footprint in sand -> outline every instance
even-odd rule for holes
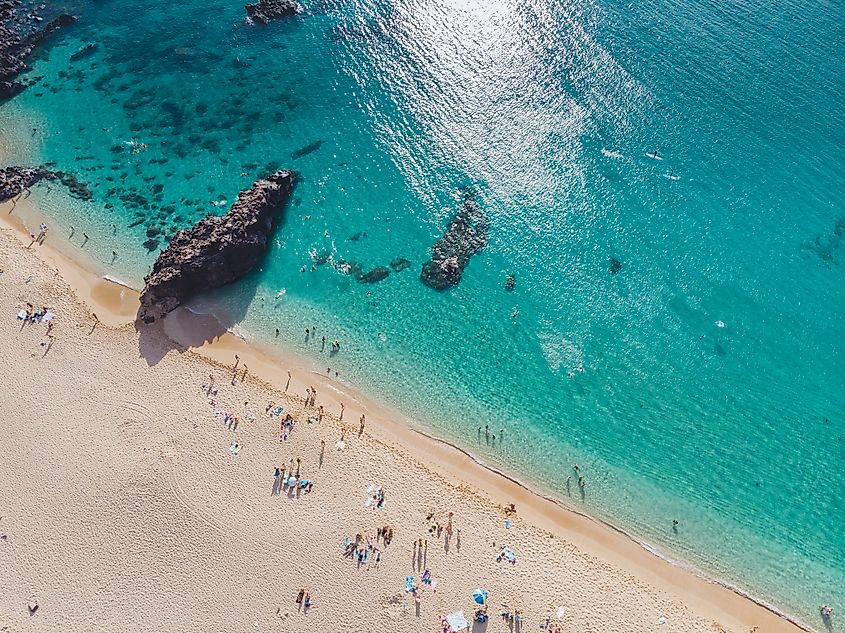
[[[389,597],[382,601],[382,606],[387,615],[393,620],[397,620],[402,614],[402,610],[403,594],[396,594]]]

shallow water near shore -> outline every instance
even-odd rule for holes
[[[413,416],[432,430],[652,544],[667,556],[685,560],[823,630],[817,607],[822,601],[845,609],[845,505],[840,494],[845,471],[845,364],[843,357],[845,89],[836,71],[845,58],[835,15],[785,2],[728,6],[662,1],[632,7],[616,2],[459,3],[313,2],[297,17],[265,27],[247,25],[240,3],[135,4],[130,20],[125,3],[69,4],[80,23],[59,37],[31,73],[38,83],[0,108],[9,164],[52,162],[90,184],[95,196],[86,203],[42,186],[33,194],[51,218],[51,230],[71,237],[111,274],[137,285],[174,231],[228,207],[239,191],[273,168],[293,168],[302,175],[262,270],[193,306],[235,321],[244,337],[305,355]],[[458,288],[440,294],[420,284],[419,271],[469,186],[491,221],[490,246],[471,261]],[[402,257],[413,265],[376,284],[361,284],[327,264],[310,266],[328,255],[372,269]],[[322,349],[321,336],[342,341],[340,354]],[[587,482],[582,492],[571,464],[577,461]],[[517,279],[512,293],[503,288],[508,273]]]

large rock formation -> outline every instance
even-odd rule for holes
[[[437,290],[441,291],[458,284],[471,257],[486,247],[489,222],[472,192],[466,192],[461,208],[450,221],[446,231],[439,241],[432,248],[432,258],[422,266],[421,279],[424,284]]]
[[[13,198],[42,180],[57,180],[67,187],[73,196],[88,201],[92,196],[90,189],[72,174],[60,171],[51,171],[41,167],[35,168],[9,167],[0,170],[0,203]]]
[[[65,13],[51,20],[40,30],[33,25],[43,19],[35,13],[23,11],[20,0],[0,0],[0,101],[8,99],[22,91],[27,86],[17,80],[18,76],[28,69],[28,60],[42,42],[56,31],[73,23],[75,18]]]
[[[139,318],[148,324],[162,317],[196,294],[231,283],[247,274],[258,262],[266,251],[278,211],[285,205],[290,196],[296,175],[289,171],[279,171],[266,178],[255,182],[250,189],[241,192],[229,211],[225,215],[206,217],[189,230],[180,231],[157,259],[150,275],[145,278],[145,287],[140,297]]]
[[[52,173],[44,169],[36,168],[9,167],[0,170],[0,203],[4,202],[17,196],[41,180],[55,177]]]
[[[249,18],[254,22],[260,24],[267,24],[271,21],[295,15],[301,12],[302,8],[296,0],[258,0],[257,2],[245,5],[245,9]]]

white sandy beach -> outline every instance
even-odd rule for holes
[[[666,562],[605,525],[569,511],[474,463],[466,454],[410,430],[397,416],[369,399],[312,372],[302,360],[269,358],[228,334],[197,352],[175,344],[159,326],[137,330],[133,323],[136,296],[131,291],[93,277],[49,245],[28,249],[8,204],[0,206],[0,359],[3,369],[0,487],[0,631],[289,631],[294,632],[439,631],[439,615],[461,609],[471,617],[473,589],[488,589],[490,622],[474,631],[538,630],[548,615],[563,632],[733,632],[794,632],[802,629],[749,599]],[[297,460],[313,491],[274,494],[274,469]],[[371,536],[382,558],[359,565],[342,553],[342,541]],[[56,313],[49,339],[45,324],[25,324],[15,316],[30,303]],[[167,334],[184,342],[199,333],[184,313],[168,317]],[[309,423],[302,402],[311,384],[328,414],[320,423]],[[265,412],[271,401],[293,415],[295,423],[288,441],[279,441],[279,420]],[[419,606],[405,589],[406,575],[417,584],[427,568],[437,586],[421,585]],[[384,486],[385,508],[365,507],[369,484]],[[246,380],[231,382],[235,352],[250,367]],[[517,608],[524,614],[521,628],[513,627],[498,614]],[[453,538],[429,532],[434,524],[446,525],[453,512]],[[505,544],[517,553],[517,565],[495,560]],[[295,601],[301,588],[309,592],[314,603],[306,613]],[[380,526],[393,528],[393,540],[387,547],[375,537]],[[203,388],[211,373],[219,393],[213,398]],[[232,429],[217,412],[235,414],[240,422]],[[360,413],[367,413],[364,435],[357,433]],[[505,505],[517,506],[506,529]],[[335,450],[345,425],[345,449]],[[283,393],[289,368],[293,376],[287,394]],[[347,404],[340,422],[340,400]],[[422,556],[414,547],[423,538]]]

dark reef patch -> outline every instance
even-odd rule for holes
[[[259,0],[257,2],[245,5],[245,9],[249,19],[255,23],[265,25],[275,20],[293,16],[301,12],[302,8],[300,4],[294,0]]]
[[[432,247],[432,259],[424,264],[421,273],[421,280],[425,285],[440,291],[457,285],[460,281],[464,270],[468,264],[471,257],[486,247],[489,228],[489,221],[479,205],[473,192],[467,191],[464,195],[460,210],[451,219],[444,234]]]

